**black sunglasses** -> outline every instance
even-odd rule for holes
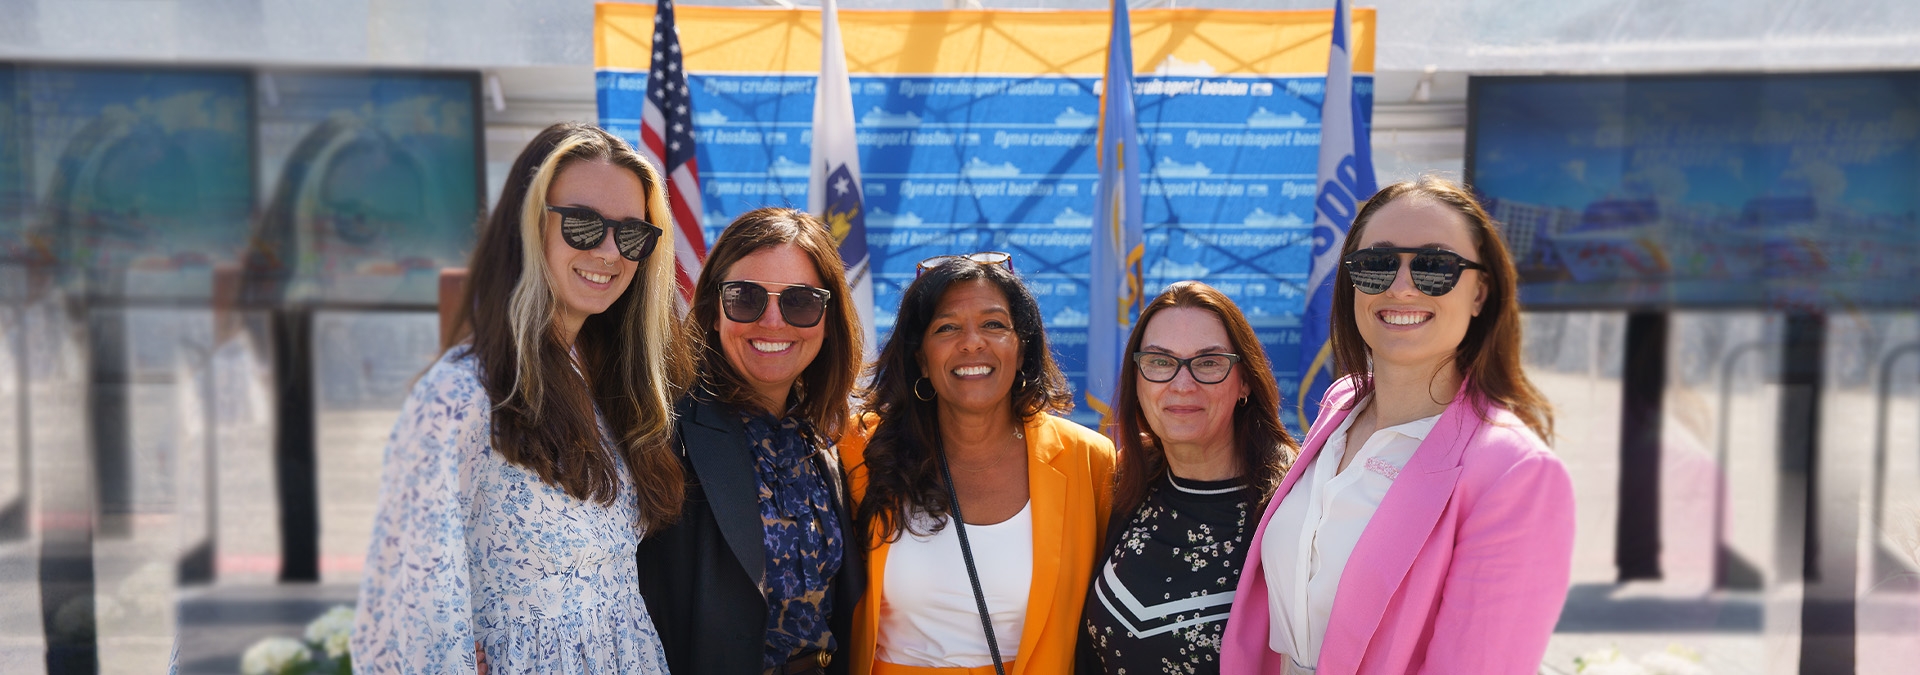
[[[548,206],[547,210],[557,214],[561,217],[561,232],[563,240],[573,248],[584,251],[594,250],[602,243],[608,229],[614,230],[616,246],[621,256],[632,261],[642,260],[652,253],[663,231],[659,228],[643,220],[635,219],[616,221],[609,219],[590,209],[577,207]]]
[[[918,263],[916,269],[916,278],[928,271],[949,261],[956,260],[969,261],[984,265],[1004,265],[1010,273],[1014,270],[1010,253],[991,251],[987,251],[960,255],[942,255],[930,257]]]
[[[770,297],[778,297],[781,317],[788,325],[798,328],[809,328],[819,324],[824,316],[831,293],[827,290],[800,284],[786,284],[748,280],[723,282],[720,286],[720,298],[723,311],[728,320],[738,323],[755,323],[764,315]],[[778,292],[767,290],[766,285],[787,287]]]
[[[1469,260],[1451,251],[1434,248],[1383,247],[1360,249],[1345,256],[1342,263],[1357,290],[1370,295],[1382,294],[1392,286],[1397,276],[1402,254],[1412,254],[1409,270],[1412,283],[1423,294],[1436,297],[1446,295],[1454,288],[1464,269],[1488,270],[1486,266]]]
[[[1209,353],[1183,359],[1165,353],[1153,352],[1135,352],[1133,358],[1141,375],[1150,382],[1163,383],[1172,381],[1182,367],[1187,368],[1195,381],[1202,384],[1217,384],[1226,379],[1240,355],[1228,353]]]

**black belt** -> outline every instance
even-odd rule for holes
[[[831,652],[817,650],[802,653],[789,659],[783,671],[783,675],[824,675],[826,668],[832,660]]]

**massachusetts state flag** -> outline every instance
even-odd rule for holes
[[[875,335],[871,263],[864,222],[865,215],[851,93],[845,56],[837,20],[836,2],[825,0],[822,7],[822,51],[820,76],[816,87],[812,127],[812,148],[807,209],[827,225],[839,245],[862,328],[865,348],[870,358],[875,345]]]
[[[1343,244],[1359,206],[1377,190],[1370,154],[1370,144],[1359,97],[1353,89],[1349,1],[1336,0],[1331,47],[1322,110],[1312,255],[1307,287],[1308,301],[1302,318],[1301,369],[1297,411],[1300,432],[1304,433],[1318,412],[1319,402],[1332,377],[1331,349],[1328,341],[1333,279]]]
[[[1086,399],[1088,406],[1102,416],[1102,429],[1108,424],[1125,342],[1144,302],[1142,264],[1144,254],[1140,179],[1140,151],[1133,94],[1133,62],[1128,8],[1122,0],[1112,0],[1112,26],[1100,102],[1098,159],[1099,176],[1093,213]]]
[[[666,229],[671,232],[682,309],[691,302],[693,287],[700,274],[707,248],[700,222],[702,211],[693,130],[693,113],[671,1],[661,0],[656,8],[651,60],[640,134],[641,152],[667,176],[667,192],[674,223]]]

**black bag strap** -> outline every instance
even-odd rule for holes
[[[964,560],[996,675],[1005,675],[1005,671],[974,560],[972,556],[959,501],[943,447],[939,451],[940,466],[949,496],[950,504],[949,510],[962,550]]]

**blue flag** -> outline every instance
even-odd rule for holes
[[[1297,413],[1302,434],[1318,413],[1320,399],[1332,379],[1332,362],[1329,338],[1332,282],[1344,241],[1359,206],[1377,190],[1370,154],[1370,144],[1361,100],[1353,87],[1349,1],[1336,0],[1331,47],[1322,110],[1312,255],[1307,286],[1308,300],[1302,319],[1301,365]]]
[[[1144,242],[1141,214],[1143,206],[1140,183],[1140,151],[1133,94],[1133,62],[1127,5],[1120,0],[1112,0],[1112,27],[1100,101],[1098,161],[1100,170],[1093,213],[1086,399],[1088,406],[1102,416],[1102,429],[1108,424],[1125,342],[1144,300],[1142,266]]]

